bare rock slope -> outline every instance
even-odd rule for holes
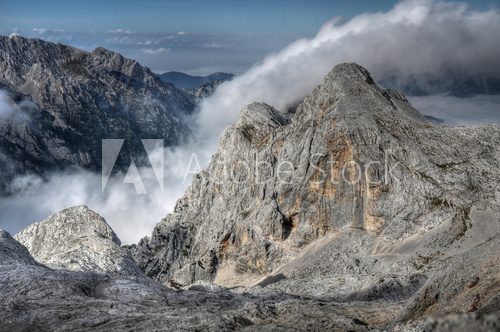
[[[202,330],[206,331],[255,330],[283,331],[312,329],[323,330],[332,327],[343,330],[366,331],[366,323],[354,317],[373,316],[374,306],[368,305],[339,307],[336,303],[312,298],[301,298],[291,295],[272,292],[260,294],[251,294],[247,292],[232,292],[223,287],[206,284],[198,284],[180,291],[171,289],[147,279],[113,273],[104,273],[97,266],[96,271],[73,271],[61,268],[53,269],[36,262],[26,249],[6,232],[0,230],[0,317],[1,329],[12,331],[125,331],[145,330],[150,331],[185,331]],[[63,234],[58,234],[52,239],[49,232],[45,238],[49,243],[45,246],[59,247],[56,241],[65,241]],[[69,233],[68,240],[73,240],[74,226],[67,222],[59,224],[60,228]],[[96,223],[89,219],[85,219],[90,225],[79,225],[91,233]],[[88,211],[82,208],[71,209],[72,214],[90,215]],[[393,307],[381,315],[387,319],[393,315]],[[71,214],[67,211],[62,211],[57,218]],[[371,320],[375,324],[381,321],[379,317]],[[85,238],[80,241],[85,247]],[[110,229],[100,229],[105,232]]]
[[[8,191],[9,180],[17,174],[33,173],[42,174],[54,169],[77,166],[93,170],[99,169],[101,165],[101,139],[125,139],[124,150],[128,151],[119,158],[118,163],[129,165],[123,156],[142,157],[144,151],[140,139],[164,139],[166,145],[175,145],[190,135],[184,117],[195,109],[194,101],[191,95],[163,81],[149,70],[133,60],[124,57],[117,53],[101,48],[88,52],[70,46],[16,36],[10,37],[0,36],[0,89],[3,96],[2,107],[9,107],[12,111],[1,110],[4,117],[0,124],[0,190]]]
[[[40,222],[31,225],[16,235],[15,239],[25,246],[33,257],[39,262],[53,268],[83,271],[91,271],[130,276],[142,276],[143,274],[127,251],[122,248],[120,241],[114,232],[101,216],[83,206],[78,206],[63,210]]]
[[[196,176],[186,195],[178,201],[175,211],[156,227],[151,237],[143,240],[138,248],[138,260],[149,274],[165,282],[170,278],[189,283],[195,280],[216,280],[220,272],[229,270],[234,275],[263,276],[295,258],[298,253],[318,239],[344,231],[362,230],[360,237],[366,237],[367,244],[363,245],[372,255],[388,253],[422,234],[449,224],[450,230],[443,234],[442,246],[449,246],[471,227],[471,219],[477,209],[497,209],[500,175],[498,171],[500,132],[495,126],[452,128],[432,125],[413,108],[400,92],[378,88],[364,68],[354,64],[343,64],[334,68],[321,85],[311,92],[290,119],[265,104],[255,103],[243,110],[239,121],[225,131],[209,168]]]
[[[16,236],[41,263],[56,266],[55,270],[35,262],[20,243],[3,233],[0,243],[0,323],[10,330],[141,330],[346,331],[390,330],[399,331],[497,331],[500,326],[500,205],[500,128],[493,126],[469,127],[443,127],[428,123],[399,92],[378,87],[364,68],[352,63],[337,65],[291,114],[282,114],[270,106],[254,102],[243,110],[238,122],[226,130],[209,167],[195,177],[185,196],[178,201],[174,211],[156,226],[151,236],[128,249],[143,272],[161,283],[116,272],[129,257],[119,245],[114,234],[100,217],[82,207],[66,210]]]
[[[2,265],[13,264],[36,264],[36,262],[25,247],[13,239],[9,233],[3,230],[0,230],[0,262]]]

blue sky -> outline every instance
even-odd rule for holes
[[[294,34],[313,34],[323,22],[334,16],[350,17],[364,11],[385,10],[393,6],[396,1],[388,0],[362,0],[340,1],[323,0],[313,1],[289,0],[254,0],[250,1],[232,0],[171,0],[163,1],[155,0],[137,1],[125,0],[95,1],[31,1],[27,0],[7,1],[1,0],[0,5],[3,29],[13,25],[21,29],[28,29],[36,25],[43,25],[44,28],[86,31],[90,29],[99,30],[109,30],[118,26],[139,32],[172,32],[183,31],[211,33],[241,33]]]
[[[35,37],[63,43],[90,50],[97,46],[106,47],[138,60],[155,71],[179,70],[195,74],[205,74],[214,71],[242,72],[271,52],[279,50],[295,39],[313,36],[324,22],[334,17],[350,18],[366,12],[387,11],[398,2],[391,0],[357,0],[343,1],[321,0],[266,0],[172,0],[162,1],[156,0],[134,1],[130,0],[44,1],[23,0],[9,1],[0,0],[0,34],[8,35],[14,32],[27,37]],[[482,9],[499,6],[500,0],[467,1],[471,6]]]

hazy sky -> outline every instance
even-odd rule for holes
[[[40,1],[24,0],[10,1],[0,0],[0,34],[9,35],[13,33],[68,44],[88,50],[101,46],[114,50],[136,59],[156,72],[178,70],[196,74],[205,74],[215,71],[241,73],[270,53],[281,49],[297,38],[312,37],[325,22],[333,18],[347,20],[362,13],[389,10],[399,1],[389,0],[353,0],[349,1],[311,0],[307,1],[293,0],[254,0],[250,1],[234,0],[148,0],[142,1],[122,0],[98,1],[94,0],[80,1]],[[471,6],[481,9],[499,7],[500,1],[485,0],[481,1],[467,1]]]

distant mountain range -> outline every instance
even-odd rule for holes
[[[500,94],[500,73],[474,73],[466,72],[455,69],[449,69],[441,72],[431,73],[430,72],[411,75],[404,75],[390,74],[384,75],[377,82],[387,88],[399,89],[407,95],[414,96],[422,96],[436,94],[446,94],[458,97],[467,97],[478,94],[495,95]]]
[[[443,72],[432,73],[408,74],[397,74],[387,73],[378,78],[377,82],[386,88],[397,89],[410,96],[421,96],[437,94],[446,94],[458,97],[468,97],[479,94],[494,95],[500,94],[500,74],[490,73],[471,73],[465,72],[455,69],[450,69]],[[176,87],[182,89],[191,90],[191,91],[202,88],[203,92],[208,89],[211,93],[221,82],[231,80],[235,75],[228,73],[219,72],[204,76],[194,76],[180,72],[175,71],[171,71],[163,74],[159,75],[163,81],[172,84]],[[211,95],[204,92],[204,96]]]
[[[208,83],[218,81],[223,82],[232,79],[235,75],[228,73],[218,72],[211,74],[207,76],[194,76],[190,75],[180,72],[175,71],[171,71],[160,75],[160,78],[165,82],[172,83],[175,87],[183,89],[194,89],[202,86]]]

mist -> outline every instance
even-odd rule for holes
[[[453,125],[451,126],[464,125],[495,124],[500,124],[500,95],[491,96],[485,95],[479,95],[467,98],[463,98],[444,95],[434,95],[430,96],[410,97],[409,100],[415,108],[416,108],[422,113],[426,115],[432,116],[443,121],[445,125]]]
[[[37,108],[36,104],[35,104],[28,100],[23,100],[18,103],[14,102],[6,91],[0,89],[0,121],[13,121],[17,122],[22,121],[27,121],[30,119],[29,112]]]
[[[15,183],[21,190],[19,194],[0,200],[0,226],[14,233],[33,222],[38,221],[63,208],[75,205],[86,204],[104,217],[117,233],[123,243],[132,243],[151,233],[153,226],[170,212],[189,184],[191,174],[207,165],[211,155],[215,152],[218,140],[224,128],[236,121],[242,108],[251,102],[262,101],[281,109],[303,97],[337,64],[343,62],[356,62],[366,67],[377,81],[386,74],[409,75],[416,73],[444,73],[452,66],[471,73],[500,73],[500,46],[498,39],[500,16],[496,10],[482,11],[473,10],[462,4],[419,0],[401,2],[388,12],[366,13],[345,21],[336,17],[325,24],[314,38],[297,40],[281,51],[270,55],[247,71],[228,82],[221,84],[214,94],[202,101],[196,117],[191,120],[194,140],[183,146],[158,151],[165,159],[165,190],[155,186],[147,187],[148,195],[138,195],[133,185],[122,183],[121,179],[112,179],[103,194],[101,190],[101,175],[83,171],[50,175],[47,181],[31,176],[16,179]],[[498,120],[498,100],[479,97],[446,100],[447,96],[431,96],[412,99],[427,114],[442,118],[453,125]],[[481,112],[489,115],[478,118]]]
[[[165,175],[159,178],[150,167],[141,167],[136,174],[132,166],[126,174],[119,173],[111,178],[103,188],[101,174],[88,171],[82,169],[49,174],[45,179],[35,175],[18,176],[11,184],[11,190],[19,192],[14,195],[0,199],[0,229],[5,229],[14,234],[33,223],[40,221],[52,214],[65,208],[78,205],[86,205],[91,209],[101,214],[115,231],[123,244],[137,243],[139,239],[150,234],[154,225],[172,211],[177,199],[181,197],[185,189],[189,185],[192,175],[200,171],[198,160],[187,155],[188,149],[169,149],[157,148],[150,159],[151,163],[155,163],[162,155],[165,163]],[[136,184],[142,184],[146,190],[145,194],[136,190]]]

